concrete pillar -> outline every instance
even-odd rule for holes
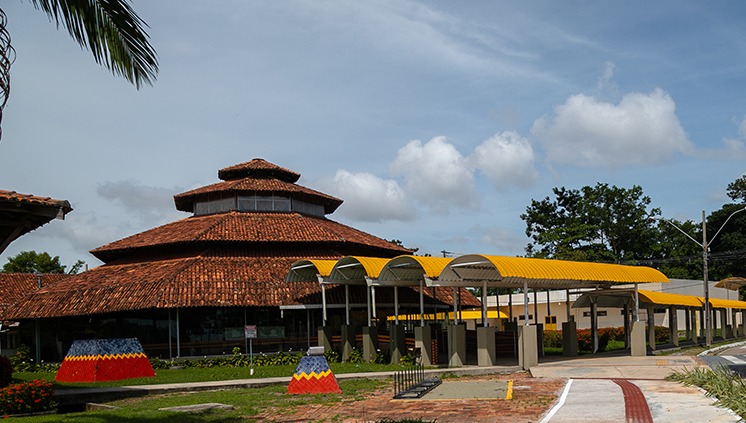
[[[685,339],[687,340],[691,340],[692,338],[691,329],[692,331],[692,314],[690,310],[690,308],[685,308]]]
[[[462,323],[457,325],[450,325],[447,327],[448,345],[448,357],[449,355],[448,367],[461,367],[465,364],[466,352],[466,326]]]
[[[731,325],[733,333],[733,337],[736,338],[740,337],[740,328],[738,324],[737,323],[737,310],[733,309],[731,309]]]
[[[732,328],[727,322],[727,309],[720,309],[721,325],[721,335],[722,339],[727,339],[732,338]]]
[[[529,370],[530,367],[538,365],[538,351],[536,343],[537,337],[536,326],[526,325],[522,325],[518,327],[518,350],[519,366],[524,370]]]
[[[537,327],[537,350],[539,357],[544,357],[544,341],[543,337],[544,325],[542,324],[538,324],[538,322],[535,326]]]
[[[623,308],[623,312],[624,324],[623,328],[624,332],[624,345],[625,349],[630,349],[630,331],[631,329],[630,324],[629,307],[626,303]]]
[[[631,356],[646,356],[647,352],[645,342],[645,323],[641,321],[636,321],[632,323],[632,328],[630,336],[631,352]]]
[[[478,366],[494,366],[496,363],[496,352],[495,331],[495,327],[479,327],[477,330],[477,350]]]
[[[430,326],[419,326],[414,328],[415,336],[415,348],[420,349],[421,359],[422,366],[432,366],[432,334]]]
[[[679,347],[678,327],[678,323],[677,308],[674,306],[670,306],[668,311],[669,313],[669,338],[672,345]]]
[[[331,327],[327,326],[323,326],[318,329],[318,345],[324,347],[325,352],[333,351],[332,344],[332,331]]]
[[[563,351],[563,355],[573,357],[578,355],[578,344],[576,322],[572,321],[570,322],[563,322],[562,325]]]
[[[401,358],[407,354],[407,351],[405,337],[405,329],[403,325],[395,324],[389,324],[390,342],[390,348],[391,364],[398,364]]]
[[[352,352],[356,345],[356,334],[357,328],[353,325],[343,324],[341,327],[342,355],[342,361],[346,363],[349,359]]]
[[[362,328],[363,357],[366,362],[370,362],[374,360],[377,354],[378,346],[377,328],[374,326],[367,326]]]
[[[597,353],[599,345],[598,334],[597,309],[597,305],[594,297],[591,297],[590,311],[591,327],[591,339],[592,353]]]
[[[651,350],[655,351],[656,347],[655,344],[655,325],[654,310],[653,305],[648,305],[647,309],[648,319],[648,343]]]
[[[691,322],[691,338],[690,338],[694,344],[698,344],[698,338],[697,321],[696,319],[697,315],[697,311],[696,309],[692,309],[690,310]]]

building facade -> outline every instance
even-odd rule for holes
[[[326,218],[342,204],[342,200],[297,184],[300,174],[260,159],[218,170],[219,182],[174,196],[176,208],[192,216],[102,246],[90,252],[105,264],[54,284],[37,289],[6,308],[2,319],[21,322],[18,341],[36,349],[39,360],[60,361],[73,341],[77,339],[137,337],[148,355],[166,358],[230,353],[235,348],[246,349],[244,326],[257,326],[258,336],[253,342],[254,352],[272,352],[303,349],[315,344],[316,328],[321,325],[320,290],[318,282],[285,283],[285,277],[291,264],[300,259],[336,259],[346,256],[365,256],[389,258],[412,253],[406,248]],[[451,296],[447,289],[426,292],[430,303],[449,304]],[[344,303],[343,295],[336,289],[327,290],[327,300],[333,304]],[[341,325],[341,308],[332,308],[329,325]],[[388,292],[381,290],[380,304],[393,303]],[[463,297],[476,301],[465,289]],[[352,292],[356,298],[364,298],[364,293]]]

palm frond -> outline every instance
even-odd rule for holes
[[[148,26],[134,11],[126,0],[30,0],[34,7],[44,12],[59,26],[65,27],[74,40],[93,54],[95,61],[111,70],[113,74],[124,77],[139,89],[144,82],[150,85],[155,81],[158,71],[157,54],[149,42],[149,37],[145,30]]]

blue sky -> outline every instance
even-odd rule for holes
[[[47,251],[68,265],[80,259],[93,266],[101,264],[88,250],[189,215],[174,209],[172,195],[217,181],[217,169],[260,157],[303,174],[298,183],[342,198],[346,202],[329,218],[434,255],[441,252],[519,255],[528,242],[520,216],[532,200],[550,196],[553,187],[577,188],[602,182],[627,188],[639,184],[665,217],[695,220],[727,203],[726,185],[746,172],[746,24],[746,3],[735,1],[708,3],[690,1],[632,2],[412,1],[151,1],[137,0],[132,6],[150,26],[149,33],[161,61],[156,85],[138,90],[94,63],[91,56],[27,2],[13,1],[3,5],[17,58],[12,68],[12,92],[4,114],[0,147],[0,189],[69,200],[75,210],[65,220],[53,222],[11,244],[0,257],[0,264],[22,250]]]

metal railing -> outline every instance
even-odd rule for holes
[[[423,396],[442,382],[437,377],[428,379],[425,378],[424,367],[421,363],[417,363],[406,369],[394,372],[394,399],[415,398],[419,398]]]

